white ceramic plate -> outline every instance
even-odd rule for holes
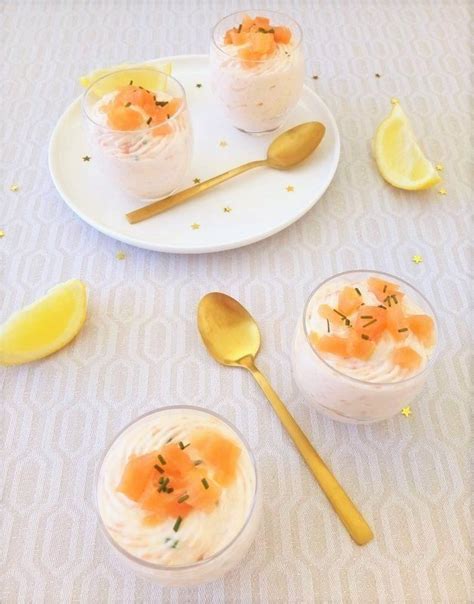
[[[52,179],[62,198],[79,217],[103,233],[120,241],[143,248],[164,252],[181,253],[205,253],[235,248],[253,243],[275,234],[300,218],[319,200],[331,182],[337,167],[340,152],[339,133],[334,119],[324,102],[306,85],[301,99],[282,129],[307,121],[318,120],[326,125],[326,134],[321,145],[305,163],[285,173],[265,168],[246,173],[176,208],[141,223],[129,225],[124,214],[142,204],[129,201],[106,182],[95,170],[93,156],[90,162],[82,162],[82,157],[90,153],[82,122],[80,98],[73,102],[58,121],[50,141],[49,163]],[[164,57],[163,62],[172,61],[174,75],[185,87],[191,112],[195,142],[192,169],[183,187],[192,186],[195,176],[203,180],[240,164],[265,157],[268,144],[275,137],[275,133],[257,137],[244,134],[233,128],[217,111],[208,83],[208,57],[203,55]],[[294,191],[286,191],[287,186],[294,187]]]

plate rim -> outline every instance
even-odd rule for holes
[[[84,213],[64,191],[59,181],[56,177],[54,166],[53,150],[63,122],[81,100],[82,94],[73,100],[65,109],[56,123],[49,140],[48,151],[48,167],[52,181],[63,202],[82,220],[90,226],[108,237],[135,247],[163,253],[188,254],[201,254],[218,252],[241,248],[266,239],[282,231],[302,218],[323,196],[332,182],[339,165],[341,148],[339,131],[336,120],[329,108],[319,95],[307,85],[307,78],[305,78],[304,88],[325,108],[335,135],[335,161],[329,173],[328,182],[319,195],[310,204],[287,220],[280,224],[262,233],[227,243],[190,248],[166,244],[152,244],[116,231],[107,227]],[[208,60],[209,54],[184,54],[161,57],[144,61],[143,64],[154,63],[163,61]]]

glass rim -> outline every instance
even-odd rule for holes
[[[366,269],[356,269],[352,270],[348,270],[337,273],[325,279],[316,287],[312,290],[305,304],[303,312],[303,327],[305,338],[313,353],[328,367],[336,373],[348,380],[359,384],[393,387],[406,383],[426,373],[428,369],[432,366],[438,353],[439,332],[437,316],[431,304],[425,296],[415,287],[407,281],[395,275],[381,271]],[[420,372],[406,378],[392,382],[376,382],[364,380],[351,376],[338,369],[325,360],[319,353],[313,345],[309,336],[307,322],[307,313],[309,305],[317,291],[326,284],[337,278],[356,273],[380,275],[408,286],[422,299],[431,313],[435,326],[437,336],[432,355],[428,360],[424,368]]]
[[[82,112],[86,118],[96,126],[108,132],[121,133],[134,133],[153,132],[154,128],[162,127],[163,125],[171,122],[181,114],[187,104],[186,92],[183,85],[173,76],[151,66],[146,66],[142,67],[132,67],[123,69],[119,69],[110,73],[104,75],[92,82],[82,94],[81,103]],[[86,106],[86,100],[93,87],[99,82],[118,73],[130,72],[131,71],[135,72],[140,70],[147,71],[152,71],[162,75],[174,81],[178,86],[181,89],[183,102],[176,112],[170,118],[151,127],[149,126],[131,130],[119,130],[111,128],[107,125],[101,124],[94,120],[91,115],[90,115]]]
[[[141,415],[130,422],[118,432],[109,444],[101,457],[95,483],[95,506],[101,530],[114,548],[131,561],[150,569],[170,572],[187,570],[203,566],[223,555],[240,537],[248,525],[256,509],[259,486],[259,480],[256,461],[254,455],[245,438],[237,428],[221,415],[213,411],[194,405],[171,405],[152,410]],[[132,554],[114,540],[107,529],[100,513],[99,504],[99,483],[104,462],[106,457],[117,440],[132,426],[146,417],[166,411],[183,409],[197,411],[217,418],[230,428],[239,438],[245,447],[252,463],[255,479],[255,486],[253,494],[252,503],[242,526],[233,538],[221,549],[207,558],[190,564],[175,565],[171,566],[147,561]]]
[[[230,57],[235,58],[235,55],[232,55],[224,50],[224,48],[219,45],[216,39],[216,31],[219,25],[226,19],[242,14],[261,12],[262,14],[267,13],[274,15],[280,15],[293,22],[299,35],[298,41],[294,48],[294,50],[298,49],[301,45],[303,40],[303,31],[301,26],[295,19],[284,12],[270,9],[257,9],[249,8],[233,12],[221,18],[211,29],[211,42],[215,47],[219,51],[225,55]],[[263,59],[244,59],[248,62],[257,64],[266,62],[270,57]]]

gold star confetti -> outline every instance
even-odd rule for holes
[[[232,208],[228,206],[227,206],[223,208],[224,213],[230,213],[232,210]]]
[[[286,187],[286,191],[289,192],[294,192],[294,186],[290,185],[289,185]]]
[[[202,86],[202,84],[200,83],[196,83],[196,87],[199,88],[203,87]]]
[[[200,228],[200,224],[198,223],[195,223],[191,224],[191,229],[196,230],[198,230]]]
[[[447,195],[447,190],[445,188],[441,188],[438,190],[438,194],[441,195]]]
[[[412,411],[410,406],[405,406],[407,407],[402,408],[401,413],[403,415],[406,417],[408,417],[412,415]]]
[[[382,77],[381,76],[381,74],[377,73],[375,73],[375,77],[378,78]]]
[[[195,184],[199,184],[201,181],[201,179],[197,177],[193,179],[193,181]]]
[[[116,258],[119,260],[124,260],[126,258],[126,254],[122,251],[117,251],[116,254]]]
[[[314,75],[313,74],[312,79],[317,80],[319,76],[318,75]]]
[[[2,230],[0,230],[0,238],[3,238],[5,236],[5,232]]]
[[[229,145],[228,144],[225,140],[221,140],[219,143],[220,148],[221,147],[225,147]]]
[[[18,192],[20,188],[18,184],[13,184],[10,186],[10,190],[13,192]]]
[[[419,264],[423,262],[423,259],[421,255],[415,255],[412,257],[412,261],[416,264]]]
[[[391,100],[391,104],[393,104],[394,105],[399,103],[399,99],[395,97],[392,97]]]
[[[435,165],[435,167],[437,171],[443,171],[444,167],[443,164],[439,163]]]
[[[87,155],[86,155],[82,157],[82,160],[85,162],[89,162],[91,159],[91,157]]]

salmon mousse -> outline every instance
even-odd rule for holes
[[[136,569],[166,585],[188,585],[215,580],[236,565],[244,556],[256,534],[260,511],[255,464],[248,448],[234,429],[217,415],[194,407],[169,407],[147,414],[126,428],[116,439],[106,454],[100,470],[97,489],[98,512],[107,536],[114,546],[134,564]]]
[[[225,18],[215,26],[212,36],[210,59],[211,63],[211,82],[213,93],[218,100],[232,124],[238,129],[251,133],[260,133],[274,130],[281,126],[288,113],[297,103],[301,95],[304,81],[304,59],[301,44],[301,29],[296,22],[282,14],[265,11],[265,16],[252,17],[246,14],[238,13]]]
[[[307,304],[302,321],[297,326],[293,355],[293,370],[296,382],[306,396],[318,409],[336,419],[349,422],[373,422],[391,417],[417,397],[427,379],[427,370],[434,356],[437,336],[434,314],[427,300],[411,286],[385,274],[356,271],[335,276],[325,282],[313,292]]]
[[[92,147],[91,154],[100,172],[127,194],[135,199],[154,199],[169,195],[179,187],[188,172],[192,151],[192,131],[183,88],[177,81],[166,75],[166,90],[154,90],[141,86],[134,69],[135,77],[102,95],[95,94],[94,87],[104,89],[104,80],[112,78],[117,82],[117,74],[113,73],[100,79],[86,91],[83,105],[89,137]],[[127,77],[127,70],[120,72]]]

